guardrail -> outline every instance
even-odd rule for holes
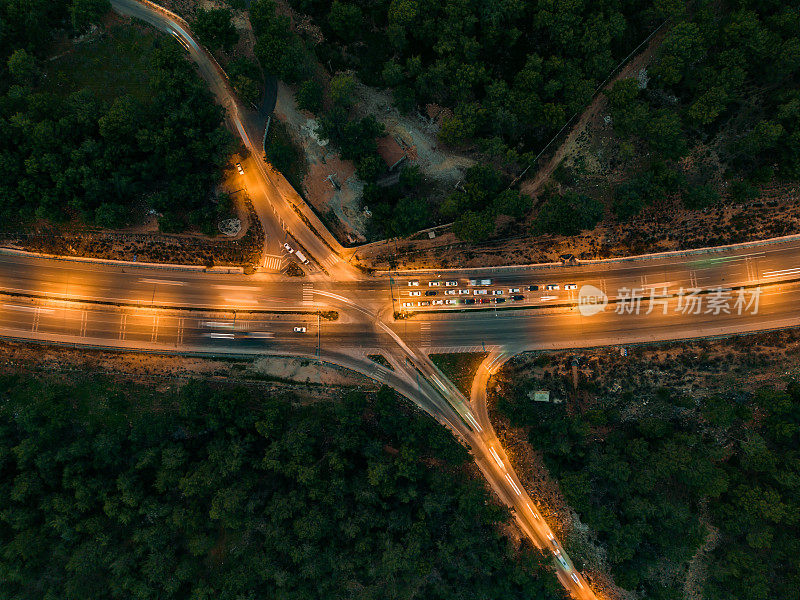
[[[220,274],[244,274],[244,267],[209,267],[201,265],[183,265],[164,263],[159,263],[128,261],[75,256],[54,255],[0,247],[0,255],[19,256],[69,262],[80,262],[90,264],[99,264],[126,267],[167,270],[202,272]]]

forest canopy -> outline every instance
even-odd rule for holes
[[[231,138],[222,125],[222,109],[214,104],[212,97],[176,43],[134,24],[100,29],[61,58],[47,61],[56,35],[81,33],[90,21],[96,23],[110,7],[109,2],[49,0],[0,0],[0,173],[0,215],[10,229],[37,217],[57,221],[72,218],[108,227],[120,227],[149,208],[161,214],[162,229],[179,230],[190,224],[203,226],[215,217],[214,191],[232,146]]]
[[[718,536],[704,560],[709,566],[702,596],[709,600],[763,600],[791,597],[800,589],[800,570],[797,560],[800,545],[800,385],[793,381],[784,391],[765,389],[757,393],[697,398],[675,394],[665,387],[640,398],[630,392],[600,398],[572,412],[563,405],[531,403],[526,394],[526,382],[520,380],[497,406],[516,425],[528,427],[531,446],[543,452],[547,467],[556,478],[568,504],[595,533],[606,550],[615,583],[653,600],[683,600],[687,565],[708,539],[712,529]]]
[[[438,423],[397,398],[388,387],[368,397],[356,391],[337,401],[301,404],[267,391],[195,382],[166,390],[94,379],[66,382],[56,377],[5,375],[0,380],[0,576],[4,583],[0,596],[20,600],[49,598],[208,599],[273,598],[277,600],[418,598],[439,599],[556,600],[564,596],[552,570],[529,545],[516,550],[498,528],[511,517],[507,510],[494,502],[468,465],[469,455]]]

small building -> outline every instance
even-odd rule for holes
[[[551,402],[556,404],[562,402],[562,400],[554,398],[551,399],[550,392],[549,390],[533,390],[527,393],[530,400],[537,402],[545,402],[549,403]]]
[[[407,159],[405,149],[397,142],[395,138],[390,135],[387,135],[377,140],[377,150],[390,172],[394,170]]]

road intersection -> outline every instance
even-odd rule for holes
[[[491,373],[516,353],[528,350],[617,345],[740,333],[800,325],[800,237],[680,253],[567,265],[559,264],[367,274],[349,264],[353,251],[341,246],[285,180],[259,157],[261,136],[235,98],[223,72],[191,35],[185,22],[157,6],[137,0],[111,0],[115,11],[139,18],[180,39],[220,104],[226,108],[228,123],[252,154],[243,164],[242,181],[268,237],[259,267],[278,251],[274,240],[287,240],[311,260],[304,277],[286,277],[267,268],[245,273],[46,257],[0,249],[0,336],[7,339],[134,351],[234,355],[302,356],[339,364],[393,387],[450,429],[470,448],[475,461],[499,498],[511,508],[520,527],[536,546],[553,554],[559,580],[574,597],[582,600],[597,597],[570,561],[518,479],[490,424],[484,394]],[[430,362],[430,353],[484,351],[490,354],[478,371],[469,400]],[[578,305],[586,285],[598,290],[609,301],[604,310],[589,316]],[[374,354],[384,355],[391,368],[369,359]],[[750,304],[735,304],[743,296]]]

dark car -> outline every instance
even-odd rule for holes
[[[512,299],[515,301],[520,301],[524,300],[524,295],[519,294],[517,295],[512,296]]]
[[[427,296],[436,296],[437,294],[437,292],[433,290],[429,290],[425,292],[426,297]]]
[[[528,287],[528,291],[538,291],[539,287],[538,285],[529,285]]]
[[[464,299],[464,304],[471,305],[476,303],[474,302],[476,302],[474,298],[468,298]]]
[[[505,298],[499,297],[494,299],[495,303],[500,304],[500,303],[504,303],[506,300]]]

